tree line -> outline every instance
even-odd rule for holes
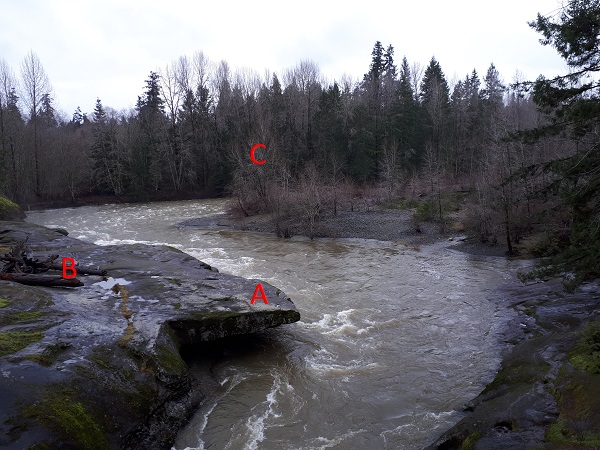
[[[450,189],[469,193],[473,202],[464,221],[483,239],[503,239],[510,254],[522,236],[534,230],[546,232],[547,242],[541,254],[552,254],[572,244],[573,229],[597,230],[584,236],[600,243],[598,195],[598,83],[585,77],[598,71],[599,1],[573,0],[553,17],[540,17],[529,25],[544,35],[543,45],[554,45],[573,70],[568,76],[527,81],[517,72],[507,84],[492,63],[482,76],[476,70],[450,81],[434,56],[426,65],[395,58],[395,47],[375,42],[363,79],[353,80],[345,76],[334,82],[326,82],[314,61],[302,61],[282,74],[270,73],[261,76],[249,69],[232,71],[226,61],[212,63],[202,52],[179,58],[159,71],[151,71],[133,110],[116,111],[98,99],[92,113],[84,114],[79,107],[69,119],[55,109],[52,87],[38,57],[31,51],[22,62],[19,76],[0,59],[0,192],[20,203],[98,195],[143,199],[168,198],[191,194],[208,196],[231,195],[240,214],[272,213],[276,227],[284,235],[294,213],[300,213],[312,229],[319,215],[337,212],[343,198],[355,196],[356,186],[374,186],[389,200],[412,193],[429,196],[433,217],[444,223],[444,195]],[[249,149],[256,143],[265,143],[268,164],[256,167],[248,157]]]
[[[55,109],[52,87],[38,57],[33,52],[24,57],[19,77],[0,59],[0,191],[19,202],[71,198],[92,194],[153,196],[159,193],[171,194],[188,191],[220,196],[230,187],[241,164],[249,162],[247,152],[254,143],[264,143],[271,158],[277,159],[281,169],[297,177],[307,165],[316,165],[323,177],[347,180],[356,183],[380,183],[410,177],[435,164],[454,177],[479,175],[489,150],[503,133],[533,125],[541,120],[530,98],[504,85],[493,63],[482,80],[476,70],[450,85],[439,63],[434,57],[425,68],[403,59],[397,67],[393,47],[375,43],[369,69],[361,81],[345,78],[327,85],[314,62],[303,61],[283,74],[282,80],[276,73],[261,77],[251,70],[232,72],[225,60],[213,65],[200,51],[190,58],[183,56],[158,72],[151,72],[133,110],[117,111],[97,100],[93,112],[84,115],[79,107],[69,119]]]

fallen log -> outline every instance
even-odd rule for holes
[[[63,278],[59,275],[40,274],[20,273],[0,273],[0,280],[13,281],[22,284],[36,286],[63,287],[80,287],[85,285],[78,278],[71,278],[67,279]]]
[[[88,268],[77,265],[72,267],[79,273],[86,275],[94,275],[103,276],[107,275],[107,270]],[[47,266],[49,269],[54,270],[62,271],[62,264],[58,264],[54,263]]]

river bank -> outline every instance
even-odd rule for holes
[[[509,325],[504,334],[505,341],[508,345],[503,355],[501,367],[493,381],[471,402],[465,406],[466,417],[431,444],[426,450],[473,449],[596,449],[600,444],[600,374],[586,371],[582,362],[597,361],[597,354],[590,353],[581,337],[586,336],[596,342],[600,336],[597,320],[600,316],[600,283],[585,285],[579,293],[565,294],[559,282],[549,281],[514,287],[505,291],[505,306],[515,309],[519,315]]]
[[[375,207],[367,211],[341,211],[334,215],[328,215],[320,219],[315,230],[314,238],[345,238],[368,239],[383,241],[391,241],[398,245],[402,245],[413,248],[435,243],[443,240],[456,242],[455,249],[476,255],[506,257],[506,250],[502,245],[489,243],[481,243],[477,239],[466,236],[463,231],[458,231],[449,227],[442,231],[438,223],[430,222],[420,222],[417,230],[414,223],[412,210],[398,210],[380,209]],[[227,228],[236,230],[266,233],[276,233],[276,229],[269,215],[265,214],[239,218],[235,218],[228,214],[224,213],[208,217],[194,218],[178,223],[177,226],[185,226],[203,228]],[[305,228],[298,225],[292,230],[294,234],[306,236]]]

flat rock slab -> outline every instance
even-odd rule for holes
[[[176,433],[202,399],[201,389],[192,389],[186,365],[179,355],[179,346],[236,335],[263,331],[267,328],[298,321],[301,316],[290,299],[278,289],[258,280],[250,280],[222,273],[189,255],[171,247],[139,245],[101,246],[71,238],[58,231],[23,222],[0,222],[0,251],[27,237],[27,245],[40,260],[53,254],[73,258],[79,266],[107,269],[107,277],[77,275],[85,286],[77,288],[47,288],[26,286],[6,281],[0,282],[0,448],[56,448],[58,444],[72,448],[169,448]],[[269,304],[259,300],[249,304],[258,282],[262,284]]]

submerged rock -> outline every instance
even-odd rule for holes
[[[292,301],[276,288],[262,282],[268,304],[259,299],[251,306],[250,301],[258,281],[220,273],[208,265],[174,248],[140,245],[99,246],[68,237],[54,230],[22,222],[0,222],[0,251],[27,237],[28,245],[36,256],[43,257],[53,254],[74,258],[79,266],[106,268],[110,278],[106,280],[99,276],[78,276],[85,284],[79,288],[38,288],[0,281],[0,448],[68,448],[122,448],[135,449],[170,448],[176,432],[187,420],[202,399],[201,387],[192,386],[186,365],[179,353],[179,346],[236,335],[263,331],[267,328],[298,321],[300,316]]]

